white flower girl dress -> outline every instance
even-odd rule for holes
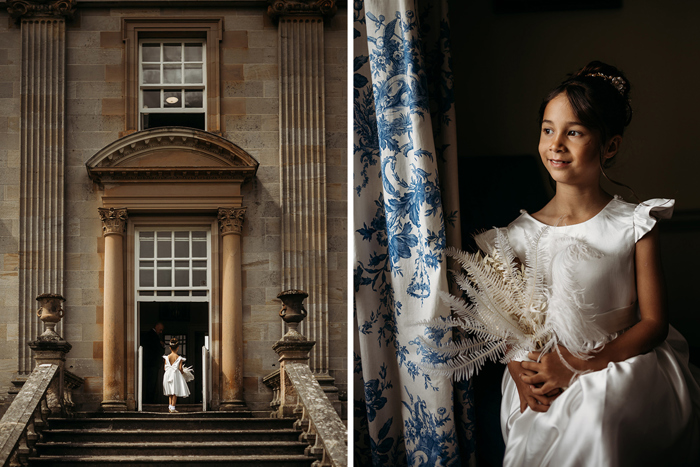
[[[164,394],[165,396],[173,395],[180,397],[187,397],[191,394],[182,374],[179,369],[180,362],[184,363],[185,359],[181,356],[178,357],[173,364],[170,364],[168,356],[164,355],[163,357],[165,361],[165,370],[163,382]]]
[[[501,426],[506,443],[504,467],[557,466],[685,466],[698,465],[700,453],[700,388],[689,370],[687,341],[671,326],[666,341],[649,352],[617,363],[611,363],[603,370],[582,375],[554,401],[547,412],[539,413],[528,408],[521,414],[517,387],[507,370],[502,382]],[[636,323],[638,319],[634,256],[636,242],[651,230],[658,219],[671,217],[674,200],[654,199],[638,205],[627,203],[616,196],[602,211],[588,221],[575,225],[551,227],[544,238],[553,257],[556,253],[558,235],[579,239],[602,253],[602,257],[583,260],[572,265],[567,275],[576,280],[583,294],[583,302],[588,305],[580,310],[585,316],[608,334],[607,342]],[[517,256],[523,259],[530,237],[546,226],[524,211],[507,229],[509,240]],[[548,281],[557,281],[557,274],[552,274]],[[548,313],[556,313],[556,309],[549,309]]]

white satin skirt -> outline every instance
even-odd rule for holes
[[[591,467],[662,466],[700,466],[700,388],[689,370],[687,341],[671,326],[667,340],[652,351],[618,363],[610,363],[606,369],[580,376],[576,382],[554,401],[547,412],[539,413],[528,408],[521,414],[517,388],[506,368],[502,383],[501,426],[506,446],[503,467],[549,466],[554,467],[587,466]]]

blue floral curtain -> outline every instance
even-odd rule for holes
[[[368,0],[354,2],[354,288],[355,323],[354,362],[355,466],[453,466],[474,464],[472,395],[468,382],[453,384],[450,379],[429,373],[425,369],[438,358],[420,339],[439,345],[453,336],[420,324],[421,320],[449,316],[450,310],[439,300],[438,291],[448,291],[444,250],[448,244],[460,247],[457,184],[457,156],[446,0]]]

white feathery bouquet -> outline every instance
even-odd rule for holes
[[[573,278],[573,265],[578,262],[600,257],[601,253],[591,248],[583,241],[569,237],[559,237],[551,244],[554,255],[541,241],[548,232],[546,226],[533,237],[526,236],[528,247],[522,265],[517,261],[505,229],[496,229],[492,245],[479,244],[488,254],[462,252],[450,246],[446,254],[455,259],[465,271],[453,272],[457,285],[468,294],[471,303],[442,291],[440,296],[453,310],[452,316],[445,319],[439,318],[419,323],[430,327],[444,329],[458,328],[473,336],[437,346],[422,338],[422,343],[446,361],[425,368],[430,372],[446,375],[456,380],[469,378],[482,367],[487,360],[499,360],[504,363],[525,358],[530,351],[559,351],[557,345],[562,343],[573,355],[583,359],[607,340],[606,333],[585,317],[580,311],[588,306],[582,302],[582,292]],[[556,278],[551,287],[547,285],[550,277]]]

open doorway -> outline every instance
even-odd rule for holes
[[[202,404],[203,379],[202,370],[202,346],[209,346],[209,302],[177,302],[138,302],[138,319],[140,340],[138,345],[145,346],[148,340],[153,338],[153,329],[157,323],[163,323],[163,330],[160,338],[164,343],[162,355],[170,354],[170,350],[167,344],[171,337],[177,337],[180,344],[179,352],[186,360],[185,365],[193,367],[195,379],[188,384],[191,395],[186,398],[179,398],[177,403],[186,404]],[[167,404],[167,398],[163,394],[162,384],[163,374],[163,365],[162,356],[159,361],[152,358],[147,363],[146,352],[144,352],[143,400],[145,404]]]

